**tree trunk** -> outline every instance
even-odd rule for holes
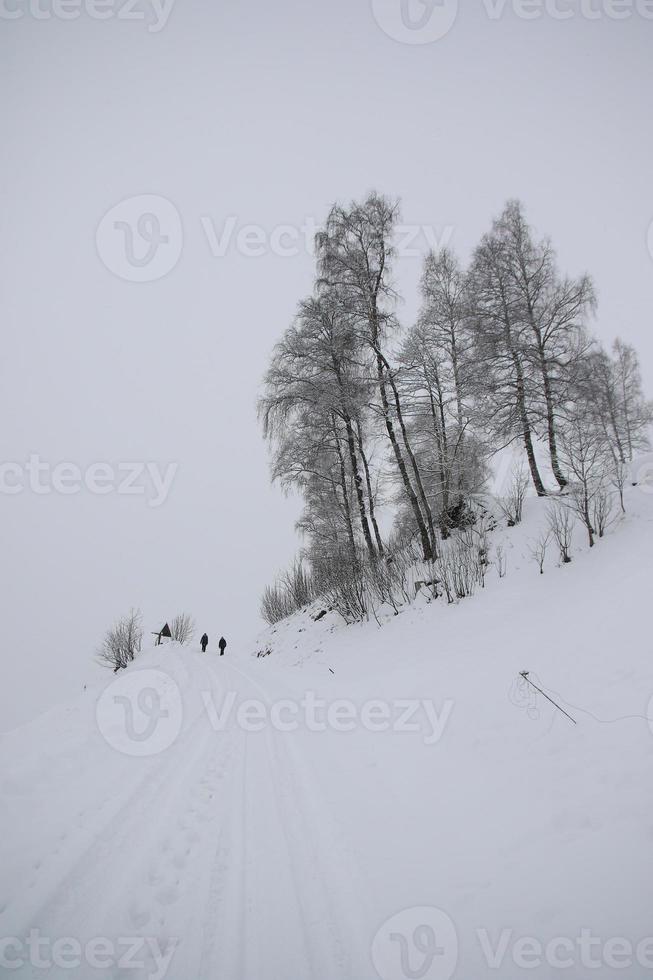
[[[410,444],[402,413],[399,394],[393,379],[389,374],[390,383],[393,393],[395,406],[405,448],[410,460],[417,484],[420,502],[427,519],[431,545],[431,559],[437,559],[437,544],[436,537],[431,509],[426,496],[418,465]]]
[[[340,364],[337,359],[334,351],[332,349],[332,362],[340,393],[340,414],[345,424],[349,456],[358,504],[360,520],[363,534],[371,561],[376,560],[376,554],[370,531],[362,485],[362,480],[358,466],[352,421],[348,409],[346,392],[343,382]]]
[[[583,492],[583,516],[588,534],[590,548],[594,547],[595,542],[594,539],[594,529],[591,518],[589,506],[589,496],[586,486]]]
[[[504,338],[512,359],[515,372],[516,384],[517,406],[522,428],[522,435],[532,478],[538,496],[543,497],[547,495],[537,464],[532,437],[532,431],[527,410],[523,369],[518,352],[515,348],[511,331],[509,315],[504,298]]]
[[[608,392],[607,396],[607,400],[609,411],[609,416],[611,425],[619,455],[619,459],[621,463],[626,463],[626,458],[623,446],[619,432],[619,430],[614,403],[612,396]]]
[[[456,406],[458,423],[461,433],[464,431],[463,410],[459,363],[458,356],[458,349],[456,339],[455,327],[452,323],[450,326],[451,344],[451,359],[453,372]]]
[[[535,455],[530,427],[525,419],[523,437],[530,471],[538,497],[545,497],[547,493],[540,476]]]
[[[542,377],[547,419],[547,434],[552,470],[561,491],[567,486],[568,482],[561,470],[558,454],[553,399],[551,388],[551,383],[544,346],[540,329],[535,319],[535,315],[529,301],[528,310],[529,318],[536,341],[540,370]]]
[[[376,297],[372,295],[369,321],[371,336],[371,346],[376,358],[377,379],[385,424],[400,474],[403,483],[415,518],[422,545],[424,560],[433,560],[433,549],[416,494],[413,488],[391,419],[384,375],[385,361],[379,347],[379,337],[378,314],[376,304]]]
[[[358,419],[356,423],[357,429],[357,441],[359,451],[363,465],[365,475],[370,518],[373,526],[378,554],[383,558],[385,550],[376,519],[374,497],[369,467],[363,444],[362,429]]]
[[[569,483],[563,474],[559,462],[555,424],[554,408],[549,375],[544,359],[543,351],[541,357],[542,358],[541,367],[543,378],[544,391],[547,414],[547,431],[549,450],[551,460],[552,470],[561,490],[564,489]]]
[[[353,563],[356,565],[358,560],[350,508],[347,490],[347,486],[346,471],[338,434],[334,423],[334,433],[339,461],[339,465],[341,477],[343,504],[343,509],[349,544]]]
[[[532,437],[532,432],[526,407],[523,373],[518,356],[511,347],[513,362],[515,366],[517,381],[517,395],[518,409],[522,425],[523,439],[532,478],[538,497],[546,497],[546,491],[539,472],[535,455]]]
[[[411,483],[390,415],[387,394],[384,377],[384,366],[382,356],[378,352],[376,356],[377,372],[377,378],[386,428],[399,470],[417,525],[422,545],[424,560],[432,560],[432,552],[431,543],[417,497]]]
[[[376,560],[376,554],[367,517],[365,502],[362,485],[362,480],[359,469],[356,452],[354,436],[351,420],[346,413],[344,417],[347,435],[347,442],[359,509],[361,525],[367,548],[372,561]]]
[[[449,489],[450,475],[448,471],[448,446],[446,430],[446,423],[442,401],[441,391],[438,390],[438,411],[436,412],[435,402],[430,385],[428,385],[428,390],[434,433],[439,455],[439,465],[442,494],[440,521],[440,525],[443,539],[447,539],[450,535],[449,524]]]

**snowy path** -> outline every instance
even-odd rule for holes
[[[258,645],[221,658],[171,646],[145,651],[127,671],[1,738],[0,750],[0,974],[24,980],[109,977],[113,980],[492,980],[555,980],[565,973],[577,980],[640,980],[653,974],[651,773],[653,769],[653,662],[650,651],[650,567],[653,550],[653,494],[632,499],[632,515],[590,554],[577,547],[572,565],[539,573],[528,558],[528,542],[538,530],[536,506],[531,524],[505,534],[511,572],[459,606],[417,604],[380,628],[373,622],[345,629],[330,615],[315,623],[307,611],[265,632]],[[514,688],[526,668],[575,716],[576,726],[546,701]],[[333,710],[330,724],[316,728],[304,707],[309,694]],[[402,727],[405,704],[418,705],[417,728]],[[357,710],[353,724],[347,724],[347,707]],[[293,707],[301,722],[287,726]]]
[[[111,943],[111,968],[115,976],[156,976],[165,969],[171,978],[326,978],[365,976],[367,967],[356,961],[356,920],[361,901],[351,895],[350,856],[340,852],[335,838],[326,836],[330,818],[318,808],[319,791],[285,735],[266,724],[264,731],[247,731],[234,722],[220,731],[206,701],[218,712],[230,691],[240,703],[249,699],[270,704],[267,694],[247,674],[223,661],[203,661],[191,654],[199,668],[193,678],[196,698],[190,720],[172,747],[148,760],[117,756],[108,768],[110,779],[99,796],[95,790],[105,758],[104,746],[86,772],[93,774],[93,783],[76,787],[78,800],[86,796],[87,807],[75,810],[75,830],[65,828],[71,812],[50,830],[57,846],[33,859],[25,883],[7,902],[2,915],[3,936],[27,937],[33,927],[48,939],[40,958],[54,960],[51,969],[35,966],[33,958],[11,974],[20,978],[88,976],[88,964],[72,970],[52,957],[52,942],[70,936],[85,946],[97,936]],[[125,939],[132,939],[133,960],[142,967],[131,973]],[[161,958],[171,951],[170,964]]]

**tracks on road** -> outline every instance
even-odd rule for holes
[[[360,979],[369,975],[363,893],[351,857],[321,799],[316,778],[294,737],[266,726],[262,732],[247,732],[234,725],[215,732],[207,712],[201,710],[171,748],[147,766],[125,757],[125,794],[108,813],[100,809],[86,814],[87,843],[71,853],[64,851],[49,869],[43,867],[12,903],[13,934],[22,935],[35,928],[52,939],[72,936],[83,942],[93,937],[150,937],[164,950],[172,942],[178,944],[167,973],[168,980],[215,980],[279,980],[290,976],[310,980]],[[255,679],[233,665],[207,663],[205,676],[197,679],[218,703],[230,690],[242,699],[271,700]],[[53,970],[48,977],[85,976],[89,968]],[[43,970],[14,971],[17,977],[44,977]],[[133,977],[154,975],[154,963],[146,963]],[[145,773],[134,781],[133,767],[140,764]]]

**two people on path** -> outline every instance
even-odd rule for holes
[[[203,653],[205,653],[208,645],[209,640],[208,636],[205,632],[201,638],[200,642],[201,648]],[[218,644],[220,651],[220,656],[223,656],[227,645],[227,643],[224,637],[221,637]]]

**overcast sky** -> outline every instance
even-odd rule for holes
[[[446,239],[465,257],[509,196],[522,197],[533,225],[553,238],[565,271],[594,275],[601,303],[595,330],[607,344],[618,333],[638,346],[649,391],[653,388],[653,260],[646,243],[653,212],[651,109],[653,6],[642,1],[491,5],[391,0],[249,0],[176,0],[171,7],[109,0],[1,0],[3,335],[0,384],[4,421],[0,438],[5,484],[23,491],[1,494],[2,658],[15,663],[12,686],[3,685],[2,727],[14,725],[96,677],[92,654],[107,624],[132,605],[142,607],[148,631],[183,609],[192,612],[214,642],[224,632],[232,649],[252,645],[262,588],[294,555],[296,504],[271,487],[254,406],[269,352],[311,284],[312,259],[304,243],[335,199],[346,201],[373,188],[402,198],[404,223],[411,228],[397,272],[404,323],[414,317],[420,260],[409,252]],[[144,494],[117,492],[129,465],[150,463],[174,478],[167,494],[147,479]],[[76,493],[61,493],[53,470],[30,477],[24,465],[30,456],[51,467],[68,462],[89,482]]]

